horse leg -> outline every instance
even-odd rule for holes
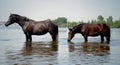
[[[108,43],[110,40],[110,35],[106,36],[105,36]]]
[[[52,35],[51,33],[52,39],[53,41],[57,41],[58,37],[57,33],[56,35]]]
[[[26,42],[28,42],[28,38],[29,39],[27,34],[25,34],[26,38]]]
[[[26,42],[30,41],[31,43],[32,39],[32,36],[29,34],[25,34],[26,36]]]
[[[102,34],[101,36],[101,42],[105,41],[104,40],[104,36]]]
[[[53,41],[57,41],[58,39],[58,33],[49,32],[51,36]]]
[[[88,40],[86,35],[84,35],[84,39],[86,43]]]
[[[32,41],[32,37],[33,36],[29,35],[30,43]]]
[[[57,34],[53,36],[54,38],[53,42],[54,41],[58,41],[58,34]]]

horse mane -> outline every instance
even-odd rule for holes
[[[87,23],[82,23],[80,24],[79,24],[73,27],[72,30],[75,34],[75,32],[80,32],[80,30],[84,24],[85,24]]]
[[[87,23],[82,23],[80,24],[79,24],[73,27],[73,29],[76,29],[80,27],[81,29],[82,25],[83,25]]]
[[[21,19],[21,20],[28,21],[34,21],[34,20],[27,18],[27,17],[16,14],[11,14],[13,15]]]
[[[23,15],[23,19],[27,21],[33,21],[33,20],[28,18],[24,16]]]

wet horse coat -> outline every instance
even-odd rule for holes
[[[26,17],[15,14],[11,14],[9,17],[8,21],[6,22],[5,26],[7,26],[14,23],[18,23],[22,28],[24,32],[24,33],[26,36],[26,41],[32,41],[32,35],[42,35],[47,33],[48,32],[49,32],[54,42],[55,41],[57,40],[58,32],[58,26],[52,21],[48,19],[49,20],[39,21],[35,21],[31,19],[29,19]]]
[[[73,38],[76,33],[81,33],[85,40],[86,43],[88,41],[87,37],[90,36],[96,36],[100,35],[101,37],[101,41],[103,42],[104,41],[104,37],[106,37],[106,39],[109,43],[110,39],[110,29],[107,25],[103,23],[94,24],[90,24],[82,23],[84,24],[80,24],[76,26],[71,29],[69,29],[68,40],[69,41]]]

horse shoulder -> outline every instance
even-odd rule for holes
[[[81,33],[83,34],[87,34],[89,30],[89,26],[86,24],[84,24],[81,28]]]
[[[32,23],[30,22],[25,22],[24,27],[23,25],[23,29],[24,33],[29,32],[32,30]]]

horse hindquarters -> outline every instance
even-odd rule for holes
[[[103,33],[106,38],[107,42],[111,41],[110,40],[110,28],[105,24],[103,24]]]
[[[53,41],[57,41],[58,39],[58,26],[55,26],[55,29],[53,30],[52,37]]]
[[[49,32],[52,37],[53,42],[54,41],[57,41],[58,39],[58,26],[56,25],[51,25],[53,26],[49,27]]]

